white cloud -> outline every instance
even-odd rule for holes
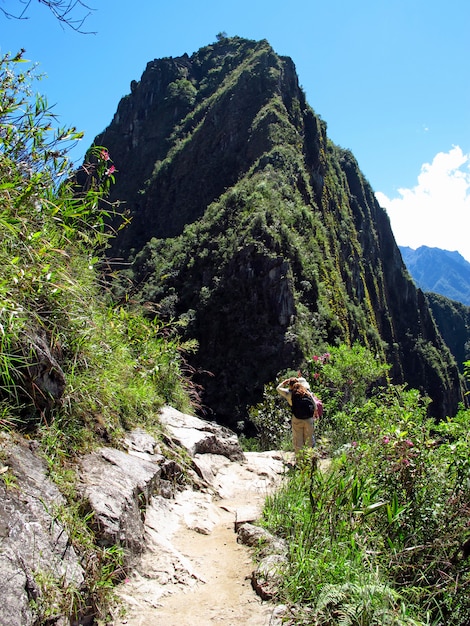
[[[459,146],[455,146],[447,153],[440,152],[434,158],[431,164],[423,163],[417,185],[411,189],[398,189],[399,197],[391,199],[379,191],[375,194],[379,204],[387,210],[396,241],[399,245],[408,246],[415,249],[422,245],[453,251],[457,249],[470,263],[470,154],[464,154]]]

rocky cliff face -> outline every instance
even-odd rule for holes
[[[432,313],[441,334],[455,358],[457,363],[463,372],[464,369],[464,362],[470,361],[470,307],[435,293],[426,293],[426,297]]]
[[[454,413],[463,394],[456,364],[437,330],[424,297],[407,275],[385,211],[379,206],[352,153],[336,147],[327,137],[326,125],[307,104],[291,59],[277,56],[268,43],[226,38],[189,56],[150,61],[139,82],[132,82],[130,94],[121,100],[111,125],[94,142],[108,148],[119,172],[112,197],[131,218],[130,225],[119,232],[109,252],[110,261],[117,257],[133,263],[124,282],[127,297],[136,297],[156,307],[159,317],[184,321],[186,337],[198,339],[199,351],[188,359],[204,392],[205,408],[220,421],[231,425],[246,416],[246,407],[260,399],[264,384],[273,380],[282,369],[300,367],[319,350],[332,343],[360,341],[391,362],[393,378],[428,393],[433,400],[431,410],[436,417]]]

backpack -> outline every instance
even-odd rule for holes
[[[293,392],[292,397],[292,411],[295,417],[299,419],[308,419],[314,417],[315,407],[315,402],[313,398],[309,393],[302,395]]]
[[[322,417],[323,415],[323,404],[321,400],[316,396],[313,393],[312,396],[316,404],[317,410],[317,414],[318,418]]]

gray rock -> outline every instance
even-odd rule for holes
[[[158,463],[143,459],[112,448],[103,448],[98,451],[87,455],[80,460],[82,492],[94,514],[94,525],[100,539],[105,545],[119,545],[125,547],[127,560],[131,561],[134,554],[142,553],[145,545],[143,518],[145,510],[152,494],[158,491],[161,469]]]
[[[179,445],[186,449],[193,458],[196,454],[215,454],[224,456],[233,461],[244,461],[245,457],[239,444],[237,435],[228,428],[192,416],[186,415],[171,407],[167,406],[162,409],[160,417],[162,423],[166,428],[173,440]]]
[[[262,559],[252,574],[252,586],[256,593],[263,600],[273,600],[278,594],[279,586],[283,578],[283,569],[287,566],[287,561],[286,557],[279,554],[272,554]]]
[[[259,561],[258,565],[252,573],[252,586],[256,593],[264,600],[273,600],[278,594],[278,587],[282,580],[283,570],[287,564],[287,547],[284,541],[265,530],[249,523],[244,523],[238,530],[238,534],[237,541],[244,544],[257,549],[257,557]]]
[[[125,434],[123,441],[124,445],[130,454],[141,455],[149,460],[154,460],[154,454],[160,454],[160,449],[158,443],[155,438],[142,429],[138,428]]]
[[[80,591],[84,581],[84,573],[64,528],[57,518],[58,509],[66,503],[57,488],[47,477],[46,466],[30,449],[26,443],[15,443],[9,437],[3,436],[0,446],[4,471],[9,475],[9,481],[0,481],[0,578],[1,582],[0,623],[4,626],[28,626],[36,622],[40,617],[30,604],[32,600],[36,600],[39,608],[44,601],[41,580],[49,580],[59,588],[70,591],[74,589]]]
[[[237,530],[237,542],[241,543],[250,547],[258,548],[258,555],[262,557],[275,553],[284,556],[287,551],[286,542],[270,533],[266,530],[250,523],[243,523]]]

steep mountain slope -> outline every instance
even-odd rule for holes
[[[459,253],[423,246],[415,249],[399,246],[404,261],[416,285],[425,292],[436,293],[470,307],[470,264]]]
[[[111,199],[125,201],[121,210],[127,210],[132,223],[118,233],[108,257],[111,265],[118,259],[132,263],[125,276],[121,273],[121,297],[143,300],[161,316],[182,321],[186,336],[198,339],[199,351],[188,360],[203,391],[205,410],[221,422],[233,426],[246,417],[246,407],[260,400],[264,386],[286,368],[308,367],[308,360],[331,343],[360,341],[390,362],[394,380],[425,391],[433,400],[431,411],[438,416],[454,413],[463,394],[456,364],[438,332],[422,292],[416,289],[404,266],[387,218],[351,154],[328,141],[325,124],[310,108],[300,87],[292,60],[276,55],[268,43],[226,38],[189,56],[152,61],[119,106],[111,124],[94,143],[107,146],[120,174]]]
[[[433,315],[442,336],[455,358],[458,365],[462,372],[464,371],[463,363],[470,360],[470,308],[459,302],[453,301],[441,295],[432,292],[425,294]]]

